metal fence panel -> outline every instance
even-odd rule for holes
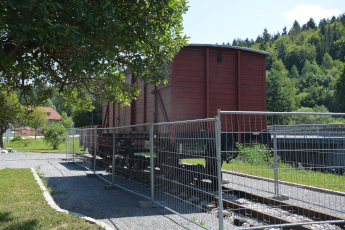
[[[154,147],[154,153],[156,157],[154,176],[155,174],[154,201],[172,210],[193,222],[205,228],[219,228],[217,215],[219,210],[215,197],[218,197],[217,157],[216,152],[216,128],[214,119],[194,122],[172,122],[160,124],[154,124],[153,130],[155,138]]]
[[[66,137],[66,157],[89,170],[108,183],[149,199],[153,202],[169,210],[206,229],[262,229],[266,227],[270,229],[335,229],[336,224],[344,229],[345,201],[345,125],[339,117],[345,114],[268,113],[264,112],[230,112],[218,111],[218,116],[214,119],[144,124],[124,127],[68,129]]]
[[[345,210],[345,151],[345,124],[328,124],[328,123],[340,121],[345,114],[289,113],[241,112],[232,112],[220,111],[221,117],[221,136],[223,157],[230,161],[222,165],[223,177],[228,183],[226,187],[230,188],[223,197],[241,205],[228,211],[235,213],[245,213],[243,222],[248,224],[247,229],[256,229],[255,225],[264,224],[286,226],[290,223],[320,221],[324,224],[314,223],[313,228],[318,229],[332,229],[326,223],[330,221],[343,221]],[[251,213],[255,210],[267,215],[264,221]],[[314,210],[327,215],[311,214]],[[253,199],[253,194],[261,196]],[[270,202],[272,197],[277,202]],[[322,124],[312,124],[317,122]],[[258,202],[259,198],[263,202]],[[252,222],[247,220],[251,218]],[[275,219],[278,215],[279,219]]]
[[[66,159],[72,160],[73,161],[74,154],[73,149],[74,133],[73,129],[67,129],[66,134]]]
[[[71,129],[70,131],[73,138],[72,142],[71,142],[73,154],[72,158],[73,162],[77,163],[81,165],[84,165],[84,158],[85,150],[83,145],[84,131],[83,129]]]
[[[217,171],[216,132],[215,118],[204,120],[159,124],[147,124],[123,127],[73,129],[67,130],[67,153],[74,162],[88,169],[104,180],[111,184],[141,196],[148,198],[153,202],[177,214],[206,229],[217,227],[219,222],[217,215],[219,210],[217,202],[219,180]]]

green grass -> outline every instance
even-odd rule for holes
[[[4,169],[0,171],[0,229],[103,229],[98,226],[87,222],[79,217],[78,217],[64,213],[59,213],[53,210],[46,202],[42,194],[42,192],[29,169]]]
[[[279,180],[289,182],[305,185],[328,189],[332,190],[337,191],[345,192],[345,175],[341,175],[328,172],[321,172],[304,169],[299,169],[292,166],[288,164],[279,163],[279,168],[278,172]],[[223,163],[222,170],[226,170],[231,171],[242,173],[250,175],[274,179],[274,169],[272,165],[266,164],[253,164],[242,162],[237,160],[233,160],[228,163],[230,164]],[[205,159],[183,159],[182,162],[191,164],[196,165],[198,164],[205,165]]]
[[[12,148],[17,151],[24,152],[40,152],[44,151],[55,152],[66,152],[66,142],[63,143],[59,145],[58,149],[54,149],[43,142],[43,138],[36,138],[38,139],[33,139],[31,143],[26,147],[21,142],[12,144],[9,142],[4,141],[4,148]],[[75,152],[80,152],[79,143],[79,139],[77,136],[75,139]],[[71,153],[73,149],[72,140],[69,140],[69,150]]]
[[[39,172],[40,168],[40,165],[39,165],[35,167],[37,174],[40,178],[43,184],[47,189],[50,194],[53,195],[62,194],[66,194],[69,192],[66,190],[56,190],[56,186],[57,186],[55,183],[48,187],[48,179],[43,176],[45,175]]]

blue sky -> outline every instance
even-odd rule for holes
[[[330,17],[335,14],[337,15],[345,13],[345,0],[292,0],[263,0],[259,1],[255,0],[240,1],[220,0],[190,0],[188,4],[190,7],[188,11],[184,16],[184,31],[187,36],[191,37],[188,43],[208,43],[212,44],[226,42],[232,43],[234,38],[239,38],[243,39],[247,38],[255,40],[257,36],[262,34],[265,27],[270,34],[277,33],[278,30],[281,33],[285,25],[289,31],[292,26],[293,21],[297,20],[301,25],[307,22],[311,16],[318,25],[321,18],[325,18]]]

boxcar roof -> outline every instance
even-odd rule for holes
[[[188,44],[188,46],[195,46],[210,47],[225,48],[229,48],[233,49],[242,50],[258,53],[270,56],[270,53],[266,52],[253,49],[242,47],[226,45],[221,45],[209,44],[205,44],[191,43],[193,44]]]

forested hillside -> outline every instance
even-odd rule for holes
[[[333,16],[331,19],[323,19],[317,25],[312,18],[305,24],[301,25],[295,20],[291,29],[283,28],[282,32],[278,32],[274,34],[270,34],[268,30],[264,29],[263,34],[258,36],[256,40],[243,39],[236,39],[231,43],[222,43],[227,45],[247,47],[272,53],[267,59],[267,111],[318,111],[345,112],[345,83],[344,69],[345,49],[345,14],[338,17]]]
[[[271,34],[267,29],[264,29],[262,35],[258,36],[255,41],[252,39],[236,39],[231,43],[223,43],[223,45],[241,46],[265,51],[271,54],[267,59],[267,111],[274,111],[335,112],[345,112],[345,72],[344,68],[345,56],[345,13],[343,15],[329,19],[323,19],[317,25],[312,18],[306,24],[300,25],[296,20],[289,31],[286,27],[280,32]],[[67,116],[72,116],[75,123],[76,127],[87,125],[92,123],[92,113],[68,106],[64,106],[66,101],[59,94],[55,93],[53,97],[48,101],[46,106],[55,106],[57,111],[60,113],[66,112]],[[102,120],[102,105],[101,100],[95,98],[94,103],[95,108],[94,113],[94,124],[101,124]]]

